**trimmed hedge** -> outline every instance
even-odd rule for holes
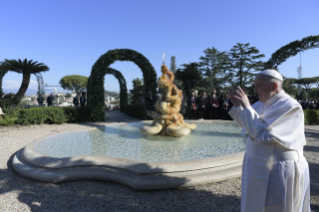
[[[124,105],[124,113],[125,113],[130,116],[143,120],[147,120],[148,119],[147,112],[145,104],[132,104],[128,105]]]
[[[79,108],[73,107],[64,107],[62,108],[61,108],[64,112],[66,118],[66,122],[69,123],[85,122],[89,122],[92,120],[91,115],[91,108],[89,107],[77,107]],[[106,115],[102,116],[105,117],[105,116]]]
[[[43,107],[39,108],[21,109],[18,114],[17,117],[16,123],[19,124],[23,125],[44,124],[44,123],[51,124],[61,124],[66,122],[69,123],[87,122],[91,121],[91,109],[88,107],[81,107],[77,108],[73,107],[55,108],[51,107],[52,108],[46,108]]]
[[[305,125],[318,125],[319,123],[319,111],[317,110],[304,110],[303,113],[304,111],[305,121]]]
[[[8,116],[9,115],[4,115],[6,116],[0,117],[0,126],[9,126],[14,124],[17,120],[17,118]]]
[[[6,115],[0,118],[0,125],[8,126],[14,124],[14,123],[23,125],[40,124],[46,123],[51,124],[73,123],[84,122],[89,122],[93,121],[92,118],[91,108],[87,107],[81,107],[77,108],[73,107],[65,107],[61,108],[39,108],[21,109],[17,111],[17,116],[10,116]],[[132,104],[130,105],[124,105],[124,111],[127,115],[143,120],[148,120],[146,106],[143,104]],[[304,115],[305,125],[319,125],[319,110],[304,110]]]
[[[17,123],[23,125],[41,124],[46,123],[53,124],[53,123],[57,124],[61,124],[65,122],[66,120],[66,116],[65,118],[64,111],[60,108],[31,108],[29,109],[23,109],[19,111]]]

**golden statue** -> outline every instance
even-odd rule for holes
[[[144,126],[139,129],[143,134],[152,135],[158,134],[179,137],[190,134],[191,130],[196,128],[196,124],[185,124],[183,116],[179,112],[181,108],[183,90],[179,90],[175,84],[173,84],[174,78],[174,74],[168,70],[168,68],[163,63],[161,70],[162,74],[158,81],[158,87],[165,91],[157,101],[155,105],[157,115],[150,126]]]

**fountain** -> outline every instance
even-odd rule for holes
[[[182,92],[173,84],[174,74],[163,64],[162,69],[163,75],[159,78],[158,87],[164,89],[164,93],[156,103],[157,117],[152,121],[145,121],[129,123],[106,124],[96,129],[63,133],[34,141],[16,153],[12,162],[13,167],[19,174],[32,179],[45,182],[57,183],[65,181],[87,179],[105,180],[124,184],[138,190],[168,189],[217,182],[241,176],[241,169],[245,146],[245,140],[240,133],[241,129],[231,121],[210,121],[198,120],[193,123],[186,123],[179,112],[181,105],[181,98]]]
[[[174,78],[174,74],[168,70],[168,69],[164,63],[161,69],[162,75],[158,81],[158,87],[165,91],[157,101],[155,105],[157,115],[153,122],[151,126],[144,126],[140,129],[143,134],[152,135],[158,134],[179,137],[187,135],[194,129],[196,128],[196,124],[188,124],[184,122],[182,114],[179,113],[180,109],[181,109],[182,97],[183,92],[177,88],[176,84],[173,84]]]

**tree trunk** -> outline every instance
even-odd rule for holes
[[[30,81],[31,74],[27,73],[23,73],[23,78],[22,83],[19,90],[15,96],[13,98],[14,102],[10,105],[10,111],[14,109],[20,102],[24,96],[28,88]]]

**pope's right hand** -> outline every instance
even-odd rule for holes
[[[235,96],[237,92],[236,93],[236,88],[232,87],[234,88],[228,88],[226,92],[227,94],[227,98],[230,99],[230,100],[232,103],[234,107],[236,107],[240,106],[240,101],[236,98],[235,97]]]

